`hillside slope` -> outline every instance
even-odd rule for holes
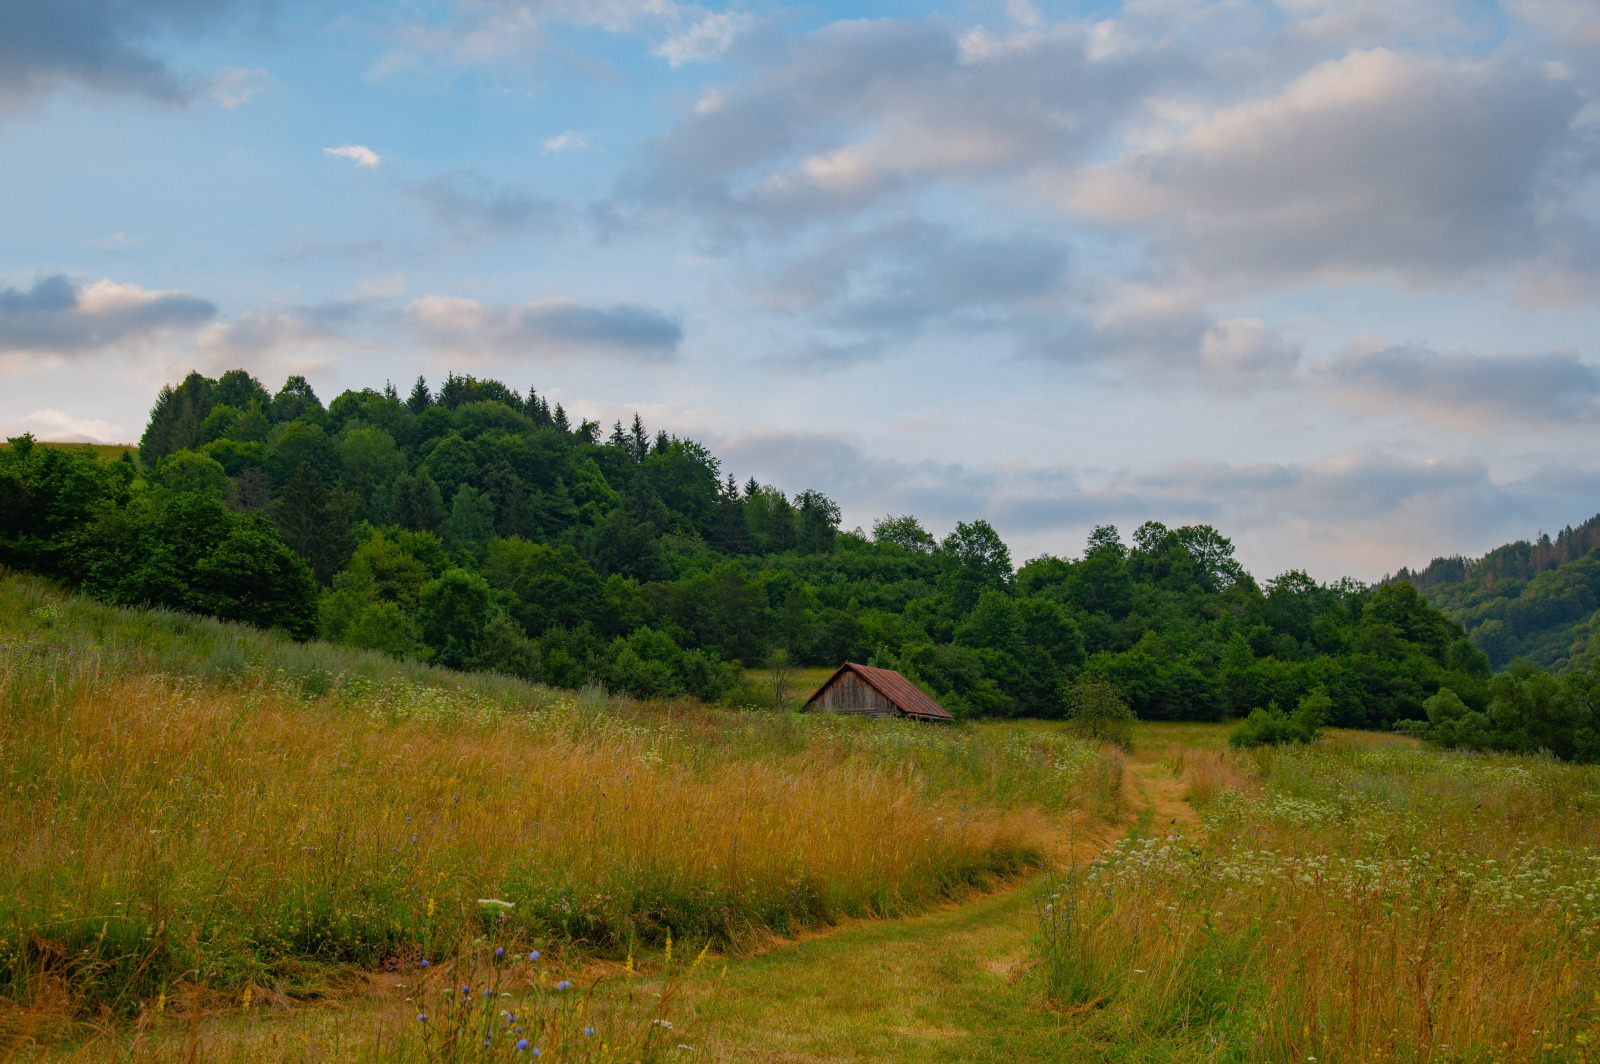
[[[1435,606],[1460,625],[1498,669],[1521,657],[1558,673],[1587,664],[1600,655],[1600,518],[1599,514],[1576,527],[1564,528],[1554,539],[1542,533],[1536,540],[1505,544],[1474,560],[1457,556],[1436,558],[1422,570],[1403,569],[1385,582],[1408,580]]]

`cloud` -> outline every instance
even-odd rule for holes
[[[714,59],[728,50],[737,34],[753,24],[755,18],[743,12],[711,13],[681,31],[668,37],[652,50],[652,54],[667,59],[670,66],[676,67],[690,61]]]
[[[569,150],[580,149],[587,146],[588,135],[571,131],[566,131],[556,136],[546,139],[543,144],[543,148],[546,153],[558,153]]]
[[[279,306],[247,311],[225,322],[219,322],[205,329],[199,336],[200,347],[217,358],[238,360],[282,353],[303,359],[330,346],[341,346],[351,342],[354,330],[367,316],[371,299],[360,298],[312,305]],[[387,298],[381,292],[376,298]]]
[[[1259,319],[1231,319],[1214,323],[1207,329],[1200,342],[1200,360],[1205,370],[1214,377],[1233,380],[1246,379],[1286,382],[1293,376],[1304,346],[1288,340],[1268,328]]]
[[[417,183],[412,190],[431,218],[465,238],[474,239],[515,234],[529,228],[552,232],[559,227],[560,215],[555,204],[520,187],[493,183],[474,171],[459,171]]]
[[[427,345],[439,350],[540,359],[611,358],[642,363],[663,363],[672,361],[684,336],[681,324],[652,307],[624,304],[602,307],[586,306],[568,299],[553,299],[521,304],[496,306],[469,299],[432,295],[410,302],[405,315]]]
[[[1583,103],[1572,84],[1550,66],[1508,54],[1488,59],[1449,59],[1376,48],[1317,65],[1276,95],[1223,107],[1169,143],[1043,181],[1039,187],[1082,218],[1147,231],[1197,275],[1220,273],[1270,283],[1389,274],[1420,283],[1462,276],[1535,258],[1563,225],[1588,223],[1562,216],[1556,181],[1573,148],[1570,126]]]
[[[143,243],[140,239],[127,236],[124,232],[120,231],[101,241],[96,242],[92,245],[102,250],[113,252],[123,250]]]
[[[325,156],[348,159],[363,167],[377,167],[381,162],[381,157],[364,145],[349,145],[337,147],[327,147],[323,149]]]
[[[1496,478],[1485,462],[1468,456],[1409,457],[1372,445],[1308,460],[1283,462],[1182,460],[1108,472],[1059,464],[995,464],[907,461],[875,455],[846,433],[764,430],[718,439],[714,448],[741,480],[750,475],[791,492],[817,486],[841,502],[845,526],[866,526],[885,513],[915,513],[936,532],[950,529],[956,521],[983,517],[995,524],[1019,560],[1045,552],[1077,557],[1092,526],[1111,522],[1127,532],[1146,520],[1213,524],[1238,543],[1241,560],[1262,579],[1294,567],[1307,567],[1322,580],[1351,574],[1365,580],[1452,550],[1475,554],[1534,527],[1572,521],[1571,513],[1592,513],[1600,472],[1575,466],[1550,466],[1518,477]]]
[[[276,82],[266,70],[233,67],[220,70],[206,82],[206,91],[225,109],[230,110],[245,103],[268,90]]]
[[[709,89],[621,180],[606,212],[614,221],[691,213],[719,240],[741,237],[747,229],[785,229],[851,215],[895,195],[942,182],[981,183],[1010,180],[1047,161],[1063,165],[1083,158],[1151,88],[1184,77],[1190,65],[1166,46],[1093,60],[1091,31],[1066,25],[1005,36],[961,31],[941,19],[840,21],[802,37],[775,61],[767,55],[748,79]]]
[[[39,278],[30,289],[0,288],[0,355],[37,354],[70,355],[144,342],[166,332],[194,330],[211,319],[217,310],[211,302],[183,292],[147,290],[131,284],[119,284],[107,279],[84,286],[61,274]]]
[[[135,95],[165,103],[183,103],[191,92],[182,78],[148,50],[147,42],[169,28],[197,28],[232,5],[201,0],[153,0],[147,3],[127,3],[120,0],[50,0],[46,2],[11,2],[0,5],[0,103],[45,93],[71,83],[107,95]]]
[[[1570,350],[1518,355],[1485,355],[1462,352],[1438,352],[1419,345],[1388,345],[1380,341],[1363,341],[1313,366],[1319,380],[1366,407],[1398,409],[1448,421],[1478,424],[1485,422],[1591,422],[1600,417],[1600,370]]]
[[[131,437],[121,426],[98,419],[77,417],[53,408],[47,408],[26,415],[21,420],[21,427],[39,439],[55,442],[85,442],[106,444],[130,442]]]
[[[643,23],[672,22],[681,18],[681,8],[670,0],[456,0],[445,7],[445,15],[431,22],[408,22],[391,31],[392,48],[369,70],[369,76],[380,77],[437,64],[478,69],[497,67],[525,67],[547,49],[550,22],[598,28],[611,32],[628,32]]]

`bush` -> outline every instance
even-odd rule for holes
[[[1280,746],[1295,743],[1312,744],[1318,737],[1332,703],[1331,698],[1324,687],[1319,686],[1300,700],[1293,714],[1285,713],[1274,700],[1266,709],[1257,708],[1229,735],[1230,745],[1241,748],[1253,748],[1267,745]]]

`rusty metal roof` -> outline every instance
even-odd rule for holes
[[[922,719],[952,721],[954,717],[921,689],[897,671],[847,662],[836,670],[804,703],[809,705],[846,670],[853,671],[908,716]]]

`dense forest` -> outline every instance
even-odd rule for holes
[[[0,455],[0,563],[38,571],[113,602],[163,604],[455,667],[499,670],[561,687],[593,683],[646,698],[682,694],[739,702],[742,671],[781,653],[796,664],[833,665],[848,659],[900,669],[959,716],[1061,716],[1067,686],[1080,677],[1113,683],[1142,718],[1211,720],[1312,700],[1333,725],[1375,727],[1424,718],[1424,704],[1444,687],[1470,712],[1487,709],[1491,664],[1454,623],[1402,581],[1371,589],[1348,580],[1325,586],[1294,570],[1260,584],[1235,561],[1232,542],[1210,526],[1141,525],[1126,542],[1115,527],[1096,527],[1079,557],[1039,556],[1015,568],[1007,546],[985,520],[962,523],[938,540],[912,516],[884,516],[869,532],[841,530],[839,508],[823,492],[737,481],[704,446],[642,425],[572,423],[562,407],[493,381],[453,375],[438,389],[347,391],[325,406],[300,376],[273,394],[241,369],[214,380],[195,374],[160,393],[137,451],[114,461],[17,437]]]
[[[1544,533],[1531,542],[1519,541],[1498,547],[1479,558],[1439,557],[1419,571],[1403,569],[1388,581],[1407,581],[1465,630],[1498,670],[1521,658],[1557,674],[1588,665],[1600,656],[1600,521],[1600,514],[1576,527],[1566,527],[1553,538]]]

